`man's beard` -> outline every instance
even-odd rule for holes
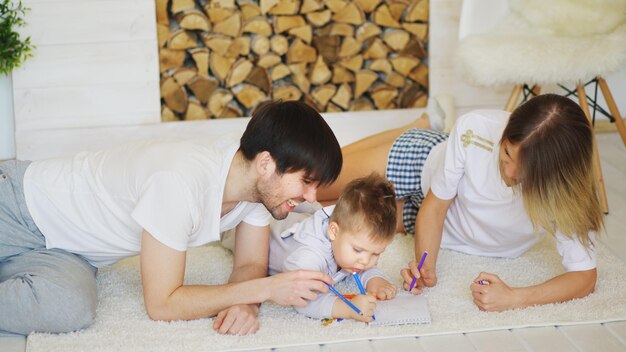
[[[273,189],[272,187],[268,187],[270,191],[265,191],[265,188],[257,184],[255,192],[256,198],[268,211],[274,219],[278,220],[282,220],[286,218],[289,212],[281,212],[281,209],[284,203],[284,201],[277,204],[269,204],[273,202],[273,197],[269,195],[277,190]]]
[[[283,213],[278,212],[280,207],[280,206],[272,208],[270,208],[266,205],[264,204],[266,208],[270,213],[274,219],[279,220],[283,220],[288,216],[288,212],[281,212]]]
[[[277,205],[273,206],[267,204],[268,202],[263,198],[261,198],[261,202],[272,216],[273,218],[277,220],[281,220],[285,219],[288,215],[288,212],[284,211],[281,212],[282,204],[283,206],[284,202]]]

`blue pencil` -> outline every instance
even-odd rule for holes
[[[427,255],[429,254],[425,250],[421,258],[420,262],[418,266],[418,272],[420,271],[423,265]],[[409,290],[409,292],[413,289],[416,283],[417,278],[415,277],[414,277],[411,283]]]
[[[364,295],[366,294],[366,292],[359,278],[357,273],[355,272],[353,272],[352,275],[356,283],[361,294]]]
[[[327,283],[326,283],[329,288],[331,291],[333,293],[339,298],[343,301],[351,308],[356,312],[361,315],[363,315],[363,314],[359,308],[358,308],[351,302],[346,298],[331,285]]]
[[[353,272],[352,275],[359,289],[359,290],[362,295],[366,295],[366,292],[356,272]],[[372,315],[372,319],[375,320],[376,320],[375,315]]]

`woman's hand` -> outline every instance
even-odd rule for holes
[[[417,294],[421,294],[423,287],[432,287],[436,285],[437,281],[436,271],[435,268],[425,263],[422,267],[421,271],[418,271],[418,266],[416,261],[410,261],[407,268],[402,269],[400,273],[404,281],[403,284],[404,289],[408,291],[414,278],[417,278],[416,283],[410,293]]]
[[[367,285],[367,292],[373,294],[377,299],[382,300],[388,300],[392,299],[396,296],[397,292],[397,287],[388,281],[383,278],[379,277],[375,277],[368,280]]]
[[[526,287],[509,287],[495,274],[481,272],[470,286],[474,302],[483,311],[500,311],[537,305],[568,301],[572,299],[584,297],[593,292],[597,278],[597,270],[593,268],[588,270],[567,272],[542,283]],[[478,283],[483,280],[483,285]]]
[[[501,311],[521,307],[523,306],[520,298],[517,294],[517,290],[510,287],[501,280],[497,275],[489,273],[481,272],[470,286],[473,298],[473,302],[477,305],[480,310],[487,311]]]

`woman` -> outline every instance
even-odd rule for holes
[[[566,272],[547,281],[526,287],[510,287],[493,273],[480,273],[470,287],[476,305],[482,310],[496,311],[564,301],[588,295],[594,289],[597,275],[594,245],[595,235],[603,227],[603,218],[597,198],[592,166],[593,131],[584,113],[576,103],[559,95],[546,94],[531,99],[511,113],[493,110],[478,110],[460,117],[448,137],[441,132],[419,129],[429,127],[428,116],[424,116],[410,125],[408,130],[399,129],[386,132],[364,139],[344,148],[344,167],[338,181],[330,187],[319,191],[318,198],[322,202],[334,199],[347,180],[384,168],[387,176],[393,183],[402,206],[402,225],[409,232],[415,231],[415,253],[417,259],[427,250],[429,254],[421,270],[417,270],[416,261],[410,261],[408,269],[403,269],[404,287],[408,289],[413,278],[419,279],[412,293],[419,293],[424,286],[431,287],[437,284],[436,264],[439,247],[448,248],[470,254],[497,257],[517,257],[533,246],[547,233],[554,235]]]

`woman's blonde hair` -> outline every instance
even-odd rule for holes
[[[588,236],[589,231],[599,232],[603,225],[603,216],[596,193],[596,184],[593,171],[593,131],[587,117],[578,104],[567,98],[553,94],[545,94],[533,98],[513,111],[503,134],[501,143],[506,140],[519,147],[518,158],[518,178],[526,210],[535,228],[542,227],[553,235],[557,229],[564,234],[571,237],[577,236],[586,247],[592,245]]]
[[[381,242],[391,240],[396,232],[396,207],[395,192],[392,184],[385,178],[376,173],[373,173],[368,176],[355,179],[348,184],[340,196],[335,207],[330,220],[335,222],[342,228],[352,231],[357,231],[364,230],[369,231],[369,237],[376,242]]]

